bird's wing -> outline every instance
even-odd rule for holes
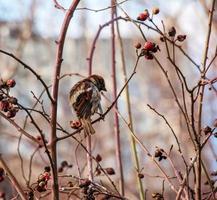
[[[72,88],[71,93],[70,100],[74,109],[76,113],[78,118],[87,118],[91,116],[92,103],[91,99],[92,99],[93,90],[92,85],[87,82],[82,82],[82,83],[77,85],[76,87]]]

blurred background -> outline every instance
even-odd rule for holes
[[[30,66],[50,85],[52,81],[52,76],[55,62],[56,44],[65,13],[61,10],[56,9],[52,0],[9,0],[0,2],[0,49],[12,53]],[[129,85],[134,126],[137,135],[150,151],[153,154],[157,146],[168,151],[173,143],[174,149],[171,156],[177,168],[182,171],[183,163],[177,151],[173,136],[163,120],[147,107],[147,103],[151,105],[168,119],[176,132],[184,151],[185,155],[189,162],[193,152],[184,121],[165,78],[154,62],[141,58],[136,74]],[[154,6],[160,8],[160,13],[154,17],[155,23],[162,29],[161,19],[163,20],[167,31],[170,27],[175,26],[178,34],[187,34],[187,40],[182,43],[182,47],[193,59],[197,64],[201,64],[207,28],[208,15],[207,10],[210,6],[211,1],[187,0],[150,1],[142,0],[129,0],[127,1],[118,1],[121,7],[131,18],[136,19],[139,13],[147,9],[151,10]],[[111,19],[111,9],[98,10],[111,6],[109,0],[82,0],[74,15],[69,27],[65,44],[61,74],[78,73],[83,76],[88,76],[88,65],[87,58],[89,54],[91,45],[100,25],[104,24]],[[19,133],[4,119],[0,117],[0,151],[19,181],[25,186],[25,180],[23,176],[28,177],[30,159],[36,147],[27,139]],[[10,93],[17,97],[19,102],[27,107],[32,107],[36,101],[32,92],[38,97],[43,89],[41,85],[33,75],[10,57],[0,53],[0,77],[4,80],[15,78],[17,85]],[[110,112],[103,121],[94,125],[96,133],[93,139],[93,155],[101,154],[103,166],[117,168],[115,153],[115,148],[113,112]],[[93,73],[100,74],[105,78],[107,89],[106,95],[112,102],[111,51],[111,28],[109,26],[103,29],[97,42],[93,63]],[[136,170],[132,160],[131,151],[129,146],[130,140],[129,130],[125,123],[120,119],[121,148],[123,161],[126,195],[130,199],[139,199],[136,183]],[[131,74],[136,60],[136,55],[134,44],[138,42],[144,43],[140,31],[130,22],[119,21],[120,30],[123,40],[128,77]],[[75,75],[63,77],[60,82],[58,116],[58,122],[69,132],[74,131],[70,128],[69,121],[75,118],[68,103],[68,94],[71,87],[82,77]],[[85,151],[80,147],[75,151],[77,144],[73,139],[69,138],[60,142],[58,148],[58,164],[65,160],[74,166],[63,173],[77,175],[76,152],[80,167],[85,169],[86,161]],[[151,199],[151,192],[161,192],[162,179],[156,178],[160,173],[141,149],[137,146],[140,164],[144,169],[145,177],[142,181],[147,192],[148,199]],[[211,90],[207,90],[205,99],[203,121],[204,126],[212,124],[217,115],[216,93]],[[201,76],[196,69],[181,53],[177,51],[176,61],[185,75],[190,86],[195,85]],[[142,27],[146,37],[160,46],[161,51],[156,54],[160,61],[167,70],[172,68],[167,59],[164,44],[160,42],[159,35],[152,31]],[[39,174],[43,172],[43,167],[49,164],[43,149],[37,152],[34,157],[31,183],[36,182]],[[215,170],[217,157],[215,148],[216,142],[214,137],[204,151],[204,158],[209,171]],[[122,72],[119,43],[116,37],[116,60],[118,92],[124,84],[124,77]],[[209,61],[214,56],[217,40],[216,33],[217,15],[214,14],[214,23],[209,52]],[[40,115],[34,114],[35,119],[42,128],[47,140],[49,141],[49,126]],[[119,111],[127,120],[127,109],[124,93],[118,101]],[[20,111],[14,120],[22,127],[25,119],[25,113]],[[178,80],[171,69],[170,77],[176,89],[180,94],[180,88]],[[3,191],[7,191],[8,198],[13,196],[14,191],[9,191],[10,187],[2,182],[0,187]],[[42,98],[45,110],[49,115],[50,107],[48,98],[44,94]],[[170,176],[174,176],[169,163],[165,160],[160,163],[165,168]],[[217,76],[215,61],[208,75],[210,79]],[[26,128],[32,135],[37,136],[37,132],[29,122]],[[165,191],[167,199],[172,199],[174,194],[166,185]],[[72,1],[69,0],[58,0],[60,4],[67,9]],[[110,103],[104,97],[102,100],[103,110],[106,110]],[[118,172],[112,178],[116,183],[119,178]],[[125,16],[121,9],[117,8],[118,15]],[[59,131],[58,136],[65,135]],[[105,178],[98,176],[98,180]],[[23,162],[24,173],[21,166]],[[61,183],[66,181],[61,179]]]

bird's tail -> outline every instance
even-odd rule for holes
[[[82,126],[84,130],[84,133],[85,137],[91,135],[95,133],[95,131],[93,127],[92,126],[90,118],[84,119],[85,118],[81,119]]]

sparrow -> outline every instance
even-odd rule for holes
[[[72,106],[77,116],[81,123],[84,130],[85,138],[87,135],[91,135],[95,133],[95,131],[91,123],[91,116],[98,112],[99,109],[100,115],[104,114],[103,113],[102,108],[100,103],[101,99],[101,91],[107,91],[105,86],[105,82],[103,78],[103,77],[100,76],[95,74],[78,82],[71,88],[69,96],[70,105]]]

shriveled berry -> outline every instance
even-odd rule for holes
[[[203,129],[203,131],[205,135],[210,134],[212,130],[211,127],[207,126]]]
[[[157,15],[160,11],[161,10],[157,7],[154,7],[152,10],[152,14],[155,15]]]
[[[49,172],[44,172],[43,175],[46,180],[49,180],[51,175]]]
[[[155,46],[155,44],[149,41],[145,42],[145,43],[143,47],[144,49],[148,51],[152,51]]]
[[[139,172],[138,176],[141,180],[142,179],[144,178],[144,174],[140,173]]]
[[[71,123],[70,124],[71,128],[76,129],[80,128],[81,126],[81,122],[78,120],[73,120],[69,122]]]
[[[8,119],[9,118],[12,118],[16,116],[16,110],[12,109],[13,110],[9,110],[7,114]]]
[[[45,172],[50,172],[51,169],[50,166],[45,166],[44,168]]]
[[[15,86],[16,84],[15,80],[14,79],[10,79],[6,81],[6,85],[11,88]]]
[[[102,158],[100,154],[97,154],[96,159],[97,163],[98,162],[102,161]]]
[[[0,101],[0,110],[6,112],[9,110],[9,106],[10,106],[8,101],[4,100],[2,101]]]
[[[74,185],[70,180],[67,184],[68,187],[73,187]]]
[[[160,37],[160,41],[163,42],[165,41],[164,37]]]
[[[142,45],[140,44],[142,43],[137,42],[139,43],[137,43],[134,45],[136,49],[140,49]]]
[[[115,173],[114,169],[112,168],[105,168],[106,173],[110,175],[114,175]]]
[[[186,38],[186,35],[179,35],[178,34],[177,39],[179,42],[183,42]]]
[[[62,161],[61,163],[61,167],[63,167],[63,168],[68,166],[68,162],[66,161]]]
[[[63,167],[59,167],[58,170],[59,173],[63,172]]]
[[[11,97],[10,99],[9,97],[9,102],[12,104],[16,105],[18,101],[17,102],[17,98],[13,97]]]
[[[170,37],[174,37],[176,35],[176,31],[175,27],[171,27],[168,32],[168,34]]]
[[[155,152],[154,157],[157,157],[155,158],[162,156],[162,151],[159,149],[158,148]]]
[[[154,58],[152,54],[149,53],[145,55],[145,58],[148,60],[152,60]]]

